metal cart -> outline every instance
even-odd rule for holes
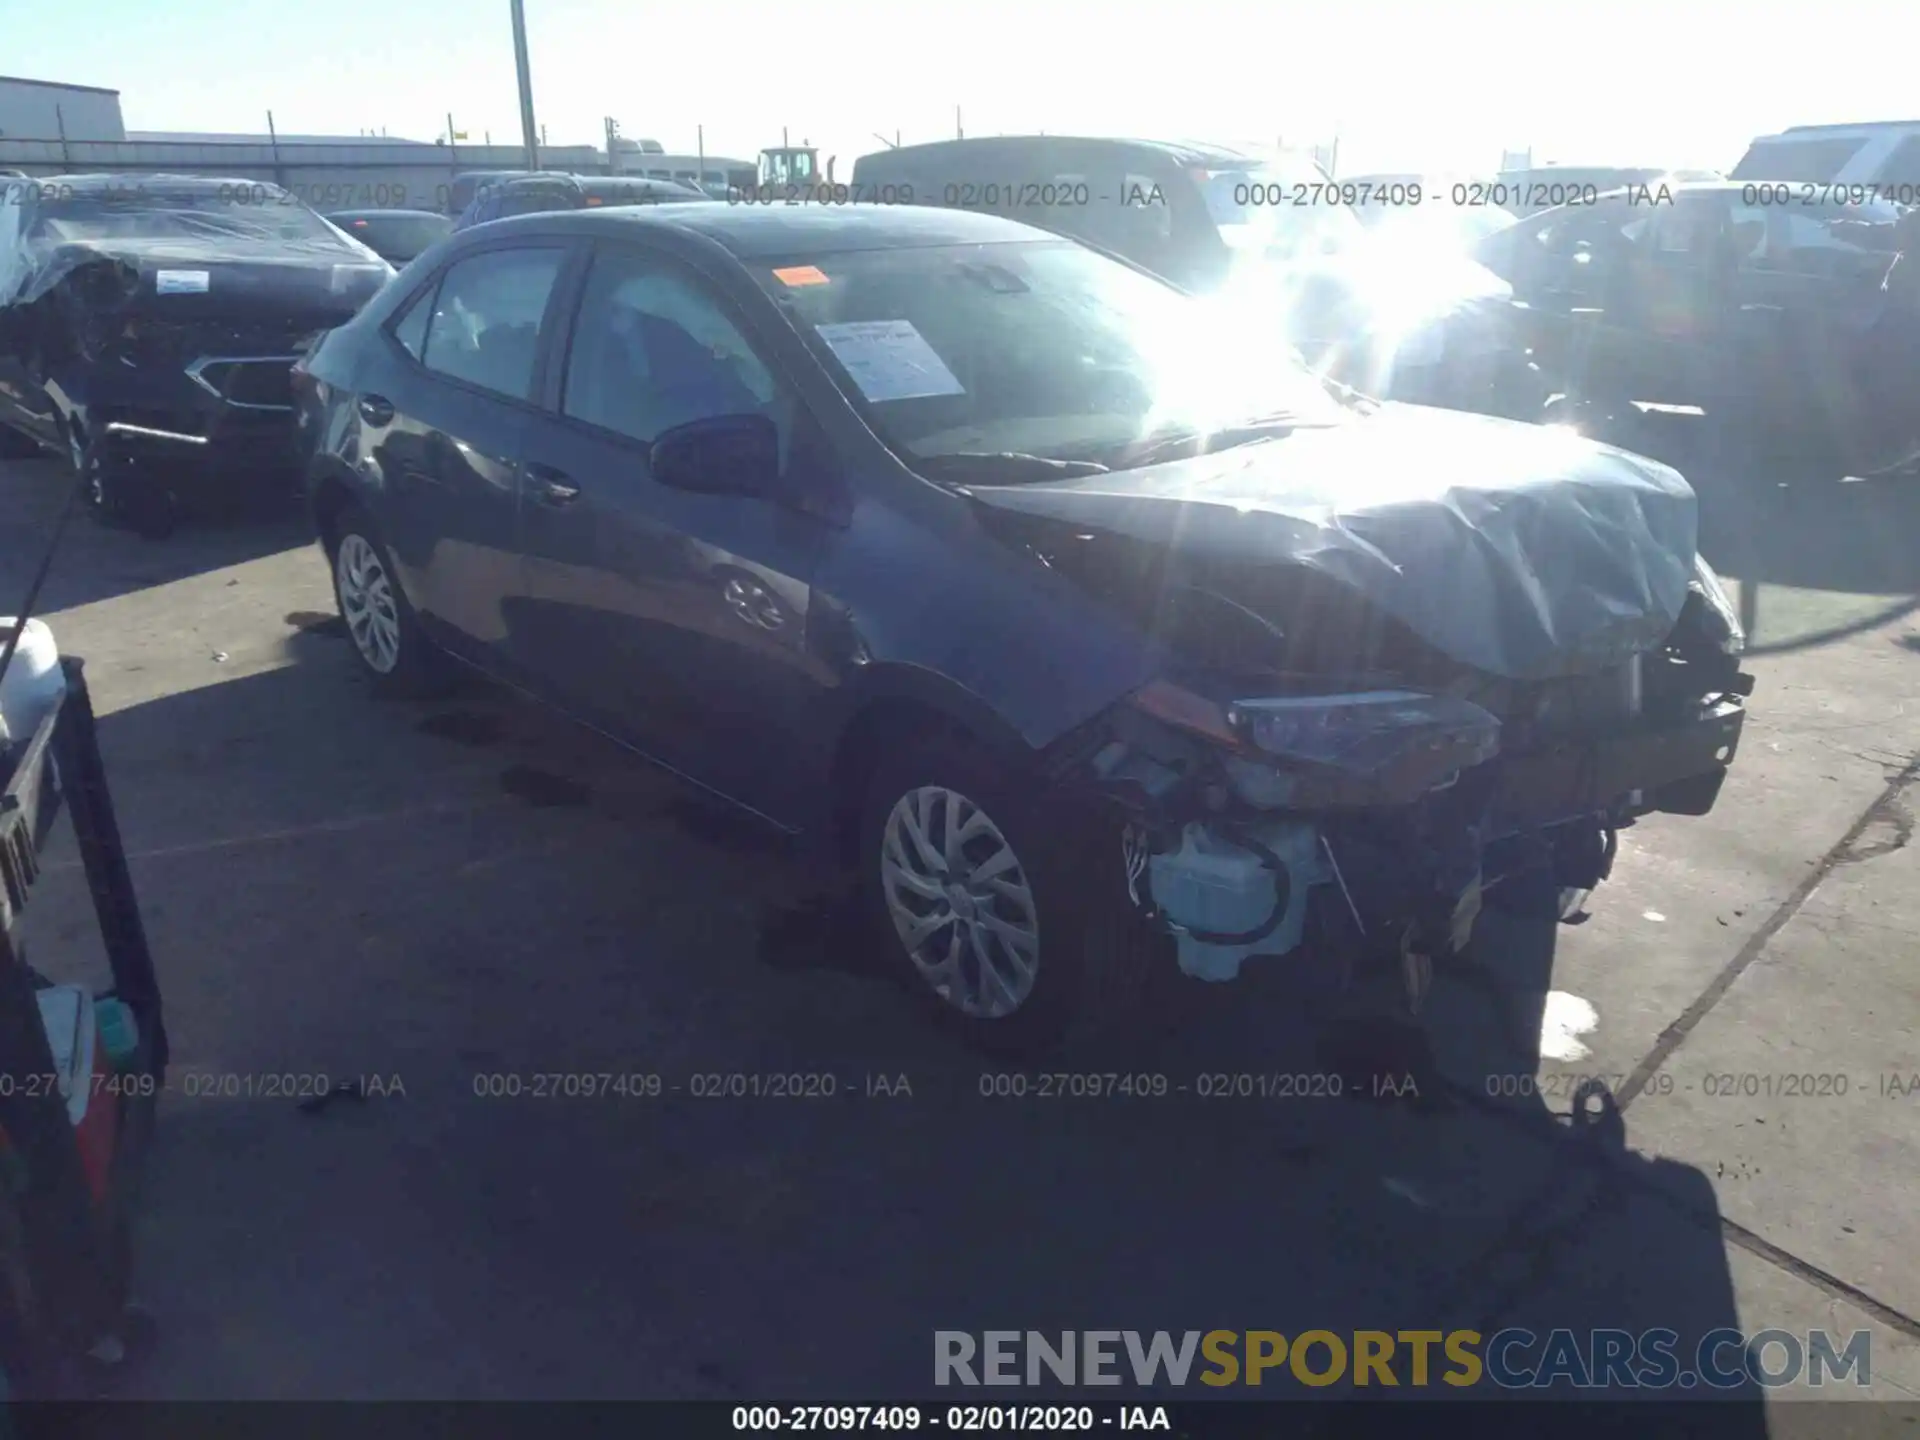
[[[79,1399],[98,1392],[117,1367],[146,1347],[151,1324],[129,1302],[132,1220],[169,1054],[158,985],[108,789],[82,660],[63,658],[65,694],[14,754],[0,799],[0,1128],[8,1155],[0,1191],[0,1365],[15,1399]],[[134,1015],[137,1042],[107,1076],[94,1075],[88,1105],[107,1105],[114,1142],[102,1173],[88,1173],[66,1097],[51,1079],[57,1069],[36,993],[50,983],[27,965],[18,930],[41,869],[41,849],[62,807],[69,815],[114,980],[96,999],[117,999]]]

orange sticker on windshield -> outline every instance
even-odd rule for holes
[[[830,283],[827,275],[816,267],[810,265],[775,269],[772,274],[786,286],[795,287]]]

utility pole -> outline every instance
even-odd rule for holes
[[[532,173],[540,169],[539,149],[542,137],[535,123],[523,0],[510,0],[513,33],[526,169]]]

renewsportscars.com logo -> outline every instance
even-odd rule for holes
[[[1545,1334],[1511,1327],[1486,1337],[1473,1330],[1307,1331],[1292,1336],[1276,1331],[1029,1331],[935,1331],[935,1383],[940,1386],[1171,1386],[1258,1387],[1265,1383],[1325,1387],[1347,1381],[1356,1386],[1545,1388],[1728,1389],[1749,1385],[1775,1389],[1799,1383],[1814,1387],[1847,1381],[1861,1387],[1871,1385],[1871,1333],[1856,1330],[1842,1340],[1829,1332],[1711,1330],[1689,1348],[1673,1330],[1557,1329]]]

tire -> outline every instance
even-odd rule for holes
[[[425,634],[396,577],[396,570],[387,548],[364,510],[351,505],[335,520],[326,550],[339,614],[346,625],[354,656],[379,696],[398,699],[429,698],[446,692],[453,680],[450,662]]]
[[[89,460],[79,440],[68,432],[68,457],[70,474],[79,482],[83,465],[88,466],[83,503],[89,517],[104,528],[129,530],[147,539],[165,539],[178,527],[178,501],[168,486],[104,444]]]
[[[938,734],[907,739],[883,752],[871,777],[859,824],[857,861],[864,926],[889,972],[904,981],[945,1025],[975,1049],[1012,1058],[1031,1057],[1110,1033],[1138,1017],[1148,975],[1164,947],[1132,908],[1125,891],[1119,831],[1111,821],[1047,801],[1034,777],[1019,773],[964,737]],[[961,866],[918,850],[907,821],[916,817],[938,851],[949,810],[972,835],[960,848]],[[951,917],[926,935],[918,958],[907,946],[912,917],[935,919],[943,913]],[[926,960],[950,961],[960,983],[943,988],[928,974]],[[971,872],[976,882],[942,898],[928,884]],[[1032,938],[1024,948],[1005,937],[1024,928]],[[1012,960],[1029,960],[1027,983]],[[1002,922],[991,930],[978,919],[986,914]],[[986,984],[987,966],[1003,983]]]

